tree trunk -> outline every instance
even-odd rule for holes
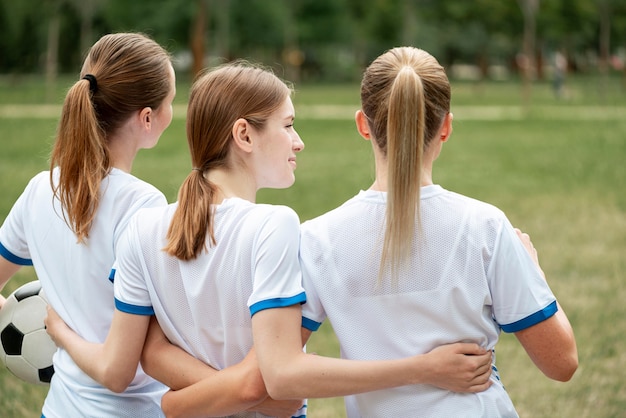
[[[523,46],[523,55],[520,60],[520,64],[523,82],[523,99],[526,106],[530,104],[531,97],[532,83],[535,67],[535,47],[536,25],[536,14],[539,4],[539,0],[517,0],[523,14],[524,23]]]
[[[192,54],[192,79],[194,79],[204,67],[205,49],[206,21],[207,23],[207,9],[205,0],[196,0],[196,15],[192,26],[192,30],[190,40],[190,47]]]
[[[47,100],[52,100],[54,95],[54,89],[58,72],[58,57],[60,28],[60,15],[55,4],[48,23],[48,34],[46,54],[45,72],[46,88],[46,94]]]
[[[604,98],[607,89],[609,69],[610,53],[610,41],[611,19],[611,9],[609,0],[598,0],[597,2],[600,21],[599,36],[599,57],[600,87],[600,96]]]

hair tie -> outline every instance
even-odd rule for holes
[[[95,94],[97,90],[97,81],[95,76],[91,74],[87,74],[81,79],[85,79],[89,81],[90,88],[89,86],[89,88],[92,94]]]
[[[202,172],[203,170],[197,167],[193,167],[192,170],[193,171],[197,171]]]

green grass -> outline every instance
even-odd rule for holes
[[[521,417],[620,417],[626,409],[624,334],[626,330],[626,256],[626,98],[616,78],[606,95],[596,90],[597,80],[570,80],[571,99],[561,104],[552,99],[548,84],[537,84],[532,91],[535,107],[521,111],[520,86],[513,83],[453,84],[454,132],[435,166],[434,180],[447,188],[494,204],[506,212],[513,223],[531,234],[550,284],[569,317],[577,337],[580,367],[570,383],[548,381],[532,364],[514,337],[504,334],[497,348],[499,371]],[[335,207],[373,182],[373,166],[370,145],[358,136],[350,118],[313,119],[312,107],[319,104],[339,105],[349,116],[358,106],[358,87],[353,86],[298,86],[295,100],[297,115],[296,126],[307,147],[298,157],[297,183],[287,190],[262,190],[258,201],[291,205],[304,221]],[[0,157],[0,223],[32,174],[47,167],[47,156],[56,125],[55,119],[0,119],[1,152]],[[134,169],[135,174],[155,184],[172,200],[176,199],[177,188],[190,169],[183,119],[176,118],[155,149],[139,153]],[[22,383],[0,369],[0,409],[5,417],[38,416],[46,389]],[[325,324],[308,345],[308,349],[323,355],[338,356],[338,346],[329,324]],[[341,398],[309,400],[309,416],[315,418],[344,416]],[[35,276],[27,268],[6,286],[3,295]],[[480,117],[488,106],[513,110],[500,117]],[[26,93],[14,92],[10,96],[27,104]],[[0,102],[6,103],[6,86],[0,82]],[[187,86],[178,85],[180,98]]]

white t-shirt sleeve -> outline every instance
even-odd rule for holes
[[[28,210],[29,204],[28,200],[35,183],[40,176],[48,174],[44,172],[39,174],[30,181],[23,192],[14,204],[11,210],[0,228],[0,256],[15,264],[22,265],[32,265],[31,256],[26,238],[25,222],[24,216]]]
[[[251,316],[262,310],[301,304],[306,301],[306,296],[303,288],[300,267],[298,259],[299,239],[299,219],[296,213],[288,207],[282,206],[273,206],[259,221],[258,231],[253,244],[253,291],[247,302]]]
[[[115,308],[123,312],[140,315],[152,315],[154,312],[146,282],[141,248],[137,233],[137,220],[139,215],[135,215],[126,228],[118,242],[116,255],[114,289],[115,303]]]
[[[116,198],[117,203],[121,208],[125,208],[117,225],[114,235],[114,252],[117,252],[117,244],[120,238],[123,234],[128,224],[134,215],[142,208],[161,207],[167,205],[167,201],[162,192],[150,184],[142,181],[135,181],[123,189],[123,193],[120,193]]]
[[[494,318],[504,332],[515,332],[525,329],[550,317],[557,312],[556,299],[540,272],[521,242],[509,221],[504,219],[501,224],[497,239],[495,243],[493,256],[487,272],[490,287],[492,294]]]

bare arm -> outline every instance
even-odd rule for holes
[[[162,401],[162,407],[167,417],[216,416],[225,416],[246,410],[257,411],[269,416],[290,416],[301,407],[301,401],[276,401],[268,397],[265,386],[259,371],[254,350],[240,363],[219,372],[189,354],[177,346],[171,344],[162,331],[157,320],[153,317],[151,322],[141,358],[142,365],[146,373],[175,390],[166,394]],[[204,384],[185,391],[179,390],[203,380]]]
[[[578,367],[577,348],[573,330],[565,313],[557,301],[558,311],[551,317],[526,329],[515,333],[515,335],[535,365],[549,378],[560,381],[569,381]],[[516,233],[535,262],[545,280],[545,275],[539,264],[537,252],[528,235],[516,228]]]
[[[134,315],[115,310],[108,336],[103,344],[89,342],[85,340],[72,330],[59,316],[52,308],[48,306],[48,315],[44,322],[48,333],[56,344],[67,351],[75,362],[84,372],[104,386],[115,392],[123,392],[132,381],[135,376],[148,327],[150,316]]]
[[[0,290],[2,290],[8,281],[21,267],[20,265],[11,262],[4,258],[5,257],[0,256]],[[0,309],[2,308],[6,300],[4,296],[0,295]]]
[[[406,359],[375,361],[352,361],[305,354],[301,349],[301,310],[299,304],[289,307],[263,310],[254,315],[252,319],[254,337],[260,368],[270,395],[276,399],[316,398],[342,396],[411,384],[425,383],[458,391],[482,391],[490,385],[489,380],[491,354],[474,344],[458,344],[440,347],[427,354],[415,356]],[[468,349],[476,356],[467,356]]]
[[[171,343],[164,334],[159,325],[156,317],[152,316],[141,356],[141,364],[145,372],[152,377],[166,385],[173,390],[178,390],[191,385],[204,378],[214,375],[217,371],[198,359],[194,357],[179,347]]]
[[[295,307],[268,310],[274,312],[280,318],[287,314],[294,315],[288,321],[294,334],[289,340],[295,345],[292,353],[295,358],[293,363],[282,357],[283,340],[270,343],[267,349],[277,363],[276,367],[279,378],[287,372],[291,380],[283,382],[275,394],[276,399],[293,399],[291,404],[269,398],[263,403],[249,409],[273,416],[291,416],[301,405],[300,399],[311,397],[333,397],[422,381],[413,375],[417,372],[406,371],[407,367],[421,370],[424,382],[448,389],[461,392],[476,392],[484,390],[490,386],[489,377],[491,373],[491,352],[481,349],[475,344],[453,344],[440,347],[423,356],[419,356],[406,360],[370,362],[360,362],[328,358],[303,353],[302,347],[311,335],[310,331],[300,327],[301,320],[299,307]],[[212,405],[206,399],[207,394],[212,392],[216,381],[209,378],[182,390],[168,393],[163,397],[162,406],[169,418],[183,416],[207,416]],[[309,381],[310,377],[319,378],[313,385]],[[305,370],[299,369],[300,362],[309,369]],[[275,407],[284,407],[282,415]],[[265,410],[265,405],[275,409]],[[282,332],[278,330],[278,336],[284,336]],[[340,365],[345,367],[334,370]],[[291,389],[290,385],[298,386]],[[380,379],[387,379],[383,383]]]

